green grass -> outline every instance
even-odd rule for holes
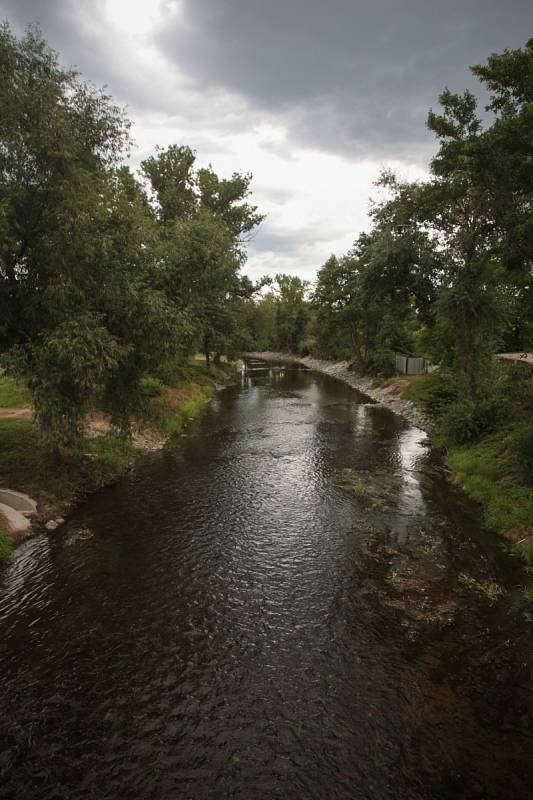
[[[0,408],[29,405],[31,402],[31,397],[29,392],[25,385],[21,382],[12,377],[8,376],[4,374],[0,374]]]
[[[4,529],[0,526],[0,563],[8,559],[12,552],[13,546]]]
[[[110,434],[90,439],[87,443],[87,452],[90,457],[84,468],[90,480],[97,484],[111,476],[122,474],[132,462],[138,452],[128,439]]]
[[[153,398],[151,402],[151,412],[149,418],[160,430],[171,435],[179,435],[191,420],[197,419],[202,413],[205,406],[215,393],[217,385],[227,383],[236,372],[235,365],[223,362],[219,367],[212,366],[208,373],[203,361],[194,358],[186,364],[178,363],[172,373],[172,365],[166,365],[166,379],[168,383],[166,390],[161,396]]]
[[[483,506],[487,525],[513,542],[518,550],[529,563],[533,562],[533,486],[526,484],[523,480],[519,467],[508,448],[508,443],[512,435],[508,431],[495,433],[472,445],[451,448],[447,458],[447,463],[457,480],[467,492]]]

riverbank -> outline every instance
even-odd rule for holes
[[[411,424],[429,434],[432,429],[432,421],[426,413],[402,395],[400,383],[393,381],[389,381],[382,385],[376,385],[376,378],[372,376],[362,376],[355,373],[347,361],[336,362],[308,357],[303,357],[288,355],[283,353],[267,351],[261,352],[246,353],[245,357],[255,358],[269,362],[283,361],[301,364],[311,369],[328,375],[344,382],[376,402],[388,408],[405,419]]]
[[[514,444],[523,433],[525,423],[513,421],[469,444],[445,446],[444,462],[449,479],[461,488],[480,505],[486,527],[502,536],[516,554],[523,558],[529,568],[533,567],[533,486],[518,461]],[[300,364],[341,380],[428,433],[435,432],[439,440],[438,426],[425,409],[424,375],[411,380],[401,377],[390,379],[376,387],[376,377],[356,375],[346,362],[335,362],[272,352],[256,352],[245,355],[269,362],[283,361]]]
[[[236,367],[227,363],[207,370],[202,362],[193,360],[168,385],[154,380],[147,382],[147,416],[135,424],[131,440],[114,434],[105,415],[95,409],[87,416],[86,433],[81,450],[72,454],[61,464],[51,464],[40,450],[37,431],[33,422],[29,395],[23,385],[5,376],[0,376],[0,488],[8,488],[28,495],[37,502],[37,513],[33,515],[29,531],[15,531],[0,512],[0,561],[10,556],[13,547],[44,526],[51,530],[57,528],[74,507],[101,488],[115,482],[131,468],[136,461],[147,454],[161,449],[178,436],[183,435],[188,426],[199,417],[216,392],[234,379]]]

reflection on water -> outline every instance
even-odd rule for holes
[[[457,575],[466,569],[483,570],[495,580],[505,580],[507,561],[479,530],[468,509],[429,468],[423,434],[338,382],[298,368],[255,363],[242,372],[240,385],[220,393],[199,427],[176,448],[146,459],[131,475],[78,510],[60,532],[28,541],[0,576],[0,703],[0,797],[11,798],[337,798],[525,798],[525,735],[505,727],[505,714],[517,714],[522,695],[515,679],[504,713],[494,711],[490,724],[479,717],[495,706],[475,699],[486,690],[456,671],[472,658],[471,637],[483,639],[483,649],[501,647],[495,615],[508,608],[509,599],[495,607],[458,584]],[[343,470],[360,477],[366,492],[359,497],[331,480]],[[498,666],[500,683],[514,663]],[[468,658],[453,659],[468,646]]]

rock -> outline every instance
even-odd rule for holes
[[[45,528],[50,531],[54,531],[55,530],[59,527],[59,523],[54,520],[50,520],[45,524]]]
[[[2,488],[0,490],[0,503],[10,507],[15,510],[25,514],[32,514],[37,512],[37,504],[33,499],[24,493],[8,489]]]
[[[28,533],[31,526],[29,520],[19,511],[6,504],[0,502],[0,525],[6,529],[7,533],[14,537]]]
[[[63,524],[64,522],[64,518],[60,517],[58,517],[57,520],[56,520],[58,524]]]

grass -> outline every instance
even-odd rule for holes
[[[507,430],[494,433],[475,444],[451,448],[446,460],[456,479],[469,495],[482,504],[487,525],[494,530],[502,534],[513,543],[515,549],[523,556],[527,563],[533,563],[533,487],[524,482],[520,469],[508,447],[508,443],[513,434]]]
[[[8,559],[12,552],[13,546],[4,529],[0,526],[0,563]]]
[[[0,373],[0,408],[29,405],[31,401],[30,393],[24,384],[14,378]]]
[[[208,373],[204,363],[196,359],[191,361],[184,367],[180,364],[179,371],[174,376],[167,372],[166,377],[168,386],[161,396],[152,398],[150,405],[152,422],[163,432],[172,435],[179,435],[190,421],[198,418],[206,405],[215,393],[217,384],[224,384],[231,375],[235,373],[234,365],[224,363],[217,367],[212,366]]]

